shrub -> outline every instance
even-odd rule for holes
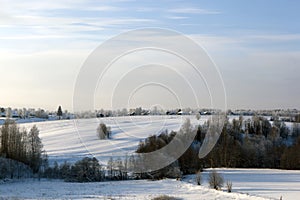
[[[178,198],[172,197],[165,195],[164,195],[151,199],[154,200],[181,200]]]
[[[231,181],[227,181],[226,185],[227,189],[227,190],[230,194],[232,191],[232,182]]]
[[[103,177],[102,167],[100,165],[97,159],[95,158],[90,158],[86,157],[81,160],[76,162],[75,165],[72,166],[69,173],[66,174],[65,180],[69,182],[97,182],[102,181]]]
[[[104,123],[100,123],[100,124],[97,129],[98,138],[101,139],[109,139],[111,135],[111,128],[106,126]]]
[[[201,185],[202,181],[202,177],[200,169],[196,174],[196,177],[195,177],[197,185]]]
[[[16,179],[24,178],[28,178],[33,177],[33,173],[31,168],[29,166],[17,161],[11,159],[5,158],[1,158],[0,156],[0,180],[4,179],[11,179],[18,178]]]
[[[221,189],[222,185],[223,187],[224,180],[222,176],[217,172],[214,170],[212,170],[209,174],[209,181],[208,179],[210,187],[215,189],[217,190]]]

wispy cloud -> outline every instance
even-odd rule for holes
[[[247,37],[250,39],[262,40],[271,41],[291,41],[300,40],[300,34],[262,34],[260,35],[252,35]]]
[[[123,10],[123,8],[114,6],[96,6],[94,7],[90,7],[78,8],[76,9],[83,10],[98,11],[108,11],[110,12],[115,11],[119,11]]]
[[[62,38],[67,37],[72,38],[75,34],[76,38],[80,35],[83,37],[91,37],[90,31],[97,31],[110,30],[116,27],[120,26],[134,26],[147,23],[148,24],[154,23],[156,21],[153,19],[140,18],[126,17],[84,17],[81,18],[77,17],[57,17],[51,16],[29,15],[18,15],[11,19],[3,20],[0,26],[3,30],[0,34],[0,39],[23,39],[21,38],[34,39],[34,37],[39,39],[54,38]],[[10,29],[15,31],[9,33]]]
[[[190,17],[184,16],[176,16],[172,15],[174,16],[168,16],[165,18],[177,20],[178,19],[187,19]]]
[[[190,14],[221,14],[221,12],[220,11],[212,10],[205,9],[195,8],[174,8],[176,9],[171,9],[167,11],[173,13]]]

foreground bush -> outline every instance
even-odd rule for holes
[[[172,197],[165,195],[164,195],[151,199],[154,200],[181,200],[178,198]]]
[[[216,190],[220,190],[223,185],[224,181],[223,177],[217,172],[217,171],[213,170],[209,173],[209,177],[208,179],[210,187],[216,189]]]

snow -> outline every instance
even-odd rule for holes
[[[226,181],[231,181],[233,184],[233,192],[245,193],[252,195],[258,195],[264,197],[278,199],[282,196],[283,200],[291,200],[298,199],[300,194],[300,171],[294,170],[263,169],[227,169],[222,168],[218,169],[214,169],[224,176],[225,184],[226,186]],[[207,180],[208,175],[212,169],[206,169],[202,174],[204,180]],[[208,187],[207,181],[203,185]],[[194,176],[187,177],[192,180]]]
[[[19,125],[29,128],[36,124],[40,131],[40,136],[51,162],[56,161],[60,163],[64,161],[74,162],[86,156],[95,156],[102,164],[106,164],[110,157],[116,158],[125,156],[135,152],[140,141],[151,135],[158,134],[165,130],[172,131],[172,130],[177,131],[188,117],[193,125],[202,124],[212,116],[201,116],[201,120],[197,120],[195,115],[159,115],[153,116],[150,115],[146,116],[130,116],[120,117],[98,118],[90,119],[68,120],[48,121],[44,122],[26,123]],[[112,139],[108,140],[98,140],[96,130],[101,121],[111,128],[112,132]],[[230,116],[229,120],[240,117],[238,116]]]
[[[157,181],[142,180],[110,182],[90,183],[69,183],[57,180],[50,181],[48,180],[31,180],[24,182],[18,181],[20,182],[7,183],[0,185],[0,198],[23,199],[122,199],[135,200],[152,199],[155,197],[162,195],[166,195],[188,200],[199,199],[213,200],[217,199],[224,200],[240,199],[247,200],[259,200],[264,198],[250,196],[245,194],[231,193],[231,194],[206,188],[207,187],[200,186],[182,181],[178,181],[170,179],[163,180]]]
[[[300,171],[268,169],[222,169],[215,169],[224,176],[225,181],[230,180],[233,184],[233,193],[227,193],[225,185],[222,191],[217,191],[209,188],[207,181],[208,174],[211,169],[207,169],[202,173],[203,185],[201,186],[196,185],[194,175],[187,176],[180,181],[172,179],[167,179],[158,181],[142,180],[116,181],[93,183],[70,183],[59,180],[49,180],[43,179],[40,181],[34,179],[14,181],[10,182],[0,183],[0,199],[4,199],[8,198],[13,199],[131,199],[150,199],[162,195],[166,195],[188,200],[200,199],[213,200],[218,199],[222,200],[233,199],[253,200],[268,199],[280,199],[281,195],[283,200],[293,200],[298,199],[300,192]]]
[[[233,193],[230,194],[225,192],[208,189],[207,180],[209,169],[202,173],[204,181],[203,186],[196,186],[194,175],[188,176],[181,181],[168,179],[159,181],[136,180],[132,181],[89,183],[68,183],[57,180],[45,180],[39,181],[30,179],[30,180],[0,183],[0,199],[6,198],[19,199],[91,199],[95,198],[100,199],[149,199],[161,195],[167,195],[185,199],[263,199],[263,197],[270,199],[279,199],[281,195],[284,200],[289,199],[297,199],[300,194],[300,171],[295,171],[264,169],[218,169],[225,179],[233,182]],[[195,116],[131,116],[129,117],[117,117],[98,119],[64,120],[20,124],[21,127],[31,128],[35,123],[38,126],[44,147],[49,156],[50,163],[56,161],[61,162],[65,161],[74,162],[86,156],[96,156],[104,165],[111,156],[115,158],[124,156],[135,151],[140,140],[144,139],[150,135],[157,134],[166,129],[175,131],[178,130],[186,118],[190,118],[193,125],[204,123],[210,116],[202,116],[199,122]],[[96,135],[96,130],[99,122],[103,122],[112,129],[112,140],[99,140]]]
[[[64,120],[22,124],[20,125],[29,129],[35,123],[40,131],[40,136],[44,145],[44,147],[49,157],[50,162],[56,161],[60,163],[64,161],[74,162],[86,156],[95,156],[102,164],[106,164],[110,157],[123,157],[132,153],[135,152],[140,141],[154,134],[159,134],[166,129],[170,131],[172,130],[176,131],[180,129],[186,118],[190,118],[192,123],[195,124],[203,123],[209,118],[207,117],[198,121],[195,116],[129,116],[127,117],[116,117],[96,119]],[[96,129],[101,121],[111,128],[112,132],[112,139],[108,140],[100,140],[97,138]]]

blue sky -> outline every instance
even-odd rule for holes
[[[204,47],[219,68],[224,81],[228,100],[228,108],[253,108],[257,109],[286,108],[300,108],[299,102],[300,96],[298,83],[300,71],[300,15],[299,11],[300,5],[298,1],[269,0],[263,1],[181,1],[177,0],[153,1],[109,0],[97,1],[70,0],[54,1],[16,1],[0,0],[0,56],[1,82],[0,89],[1,93],[0,106],[9,107],[41,107],[52,110],[61,104],[67,109],[72,110],[72,102],[74,85],[81,66],[89,54],[104,41],[126,31],[139,28],[154,27],[172,29],[186,35]]]

